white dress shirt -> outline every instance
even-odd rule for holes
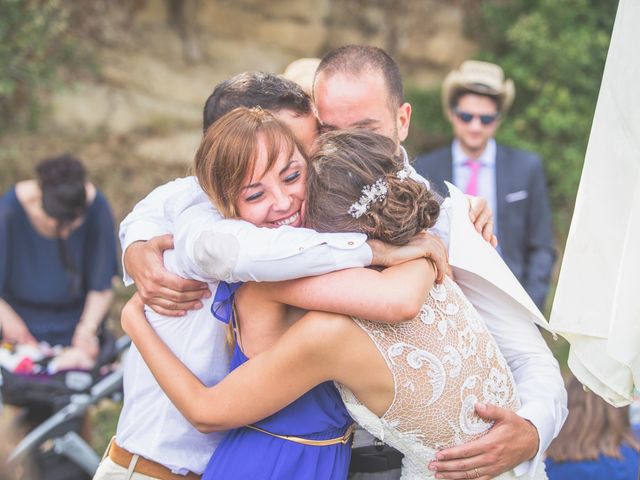
[[[190,277],[203,280],[212,276],[230,281],[245,280],[277,280],[318,274],[351,266],[364,266],[371,262],[371,252],[360,234],[321,234],[305,229],[288,228],[264,229],[238,220],[221,220],[194,179],[190,178],[173,181],[153,191],[121,224],[120,237],[124,251],[132,242],[171,232],[175,233],[176,253],[165,254],[167,266]],[[533,471],[542,454],[559,431],[566,417],[566,394],[557,363],[533,323],[532,316],[522,312],[525,307],[512,306],[511,310],[499,307],[501,303],[513,302],[508,289],[497,287],[470,268],[467,279],[460,282],[457,274],[465,276],[464,261],[455,275],[465,293],[484,318],[514,374],[522,406],[518,413],[532,422],[538,431],[540,442],[538,454],[534,462],[524,462],[515,469],[518,476]],[[446,200],[434,230],[448,245],[452,203]],[[143,435],[126,445],[121,444],[121,424],[135,423],[139,419],[133,415],[119,422],[117,438],[119,444],[131,452],[145,455],[139,451],[147,440]],[[491,247],[484,242],[486,248],[494,254],[480,272],[491,278],[492,267],[509,269]],[[189,314],[193,324],[214,320],[205,304],[204,309]],[[189,453],[194,452],[195,438],[191,447],[184,449],[182,466],[199,473],[206,464],[187,466]],[[170,455],[167,443],[149,458],[164,464],[162,458]],[[212,362],[226,361],[226,354],[213,352]],[[222,348],[209,340],[206,345],[214,351]],[[464,228],[462,235],[479,235],[471,228],[472,233]],[[125,390],[125,404],[132,398]],[[203,335],[199,334],[194,341],[203,342]],[[457,240],[456,246],[465,243],[465,238]],[[412,171],[412,177],[427,182]],[[156,415],[147,407],[147,415]],[[176,438],[165,430],[164,435]],[[157,386],[157,395],[163,395]],[[521,315],[515,314],[520,307]]]
[[[449,183],[450,196],[442,207],[449,221],[450,229],[449,259],[456,281],[472,304],[480,314],[494,337],[513,374],[521,404],[518,414],[529,421],[537,428],[539,437],[539,450],[532,461],[522,463],[513,470],[517,477],[528,473],[530,477],[534,476],[543,454],[560,430],[568,412],[566,407],[567,397],[558,364],[535,325],[549,329],[545,319],[529,296],[499,255],[476,231],[468,218],[468,201],[461,191]]]

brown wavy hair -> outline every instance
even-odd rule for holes
[[[288,127],[270,113],[258,107],[254,108],[239,107],[226,114],[208,128],[203,137],[199,148],[195,156],[194,171],[200,185],[212,202],[225,217],[237,217],[236,202],[242,188],[242,184],[247,174],[253,173],[259,150],[259,139],[264,137],[267,148],[267,170],[271,169],[283,149],[290,158],[296,148],[301,152],[304,152]]]
[[[634,436],[631,430],[628,407],[616,408],[592,392],[584,390],[583,386],[574,376],[570,376],[567,382],[568,400],[568,417],[559,435],[551,444],[546,454],[556,462],[593,460],[597,460],[600,454],[622,460],[620,447],[624,442],[636,450],[640,452],[640,443]]]
[[[439,203],[425,185],[410,178],[401,180],[396,173],[404,167],[404,159],[396,153],[397,147],[395,142],[385,136],[362,130],[342,130],[325,133],[317,140],[308,171],[307,196],[305,218],[306,226],[321,232],[361,232],[367,234],[369,238],[381,240],[394,245],[405,245],[415,234],[434,225],[439,213]],[[381,178],[388,186],[384,200],[370,204],[366,212],[357,219],[349,213],[350,206],[360,199],[364,187],[374,184]]]

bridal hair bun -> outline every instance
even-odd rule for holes
[[[396,143],[387,137],[363,130],[342,130],[323,134],[317,141],[309,170],[305,222],[311,228],[325,232],[362,232],[373,238],[397,245],[405,245],[415,234],[434,225],[439,213],[439,203],[425,186],[410,177],[411,171],[402,157],[396,154]]]
[[[370,237],[382,240],[391,244],[400,245],[407,243],[414,235],[425,229],[432,227],[437,219],[440,208],[438,202],[424,184],[409,178],[402,180],[398,178],[395,173],[386,175],[388,187],[386,199],[384,205],[375,206],[372,216]]]

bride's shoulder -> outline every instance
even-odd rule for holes
[[[303,338],[309,343],[321,348],[332,348],[340,345],[341,343],[348,342],[352,335],[358,331],[358,328],[350,317],[339,314],[324,312],[313,311],[305,314],[301,319],[296,322],[295,327],[296,334]]]

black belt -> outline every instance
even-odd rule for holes
[[[354,448],[352,450],[349,473],[369,473],[382,472],[401,468],[403,454],[397,450],[380,442],[380,444],[370,446]]]

